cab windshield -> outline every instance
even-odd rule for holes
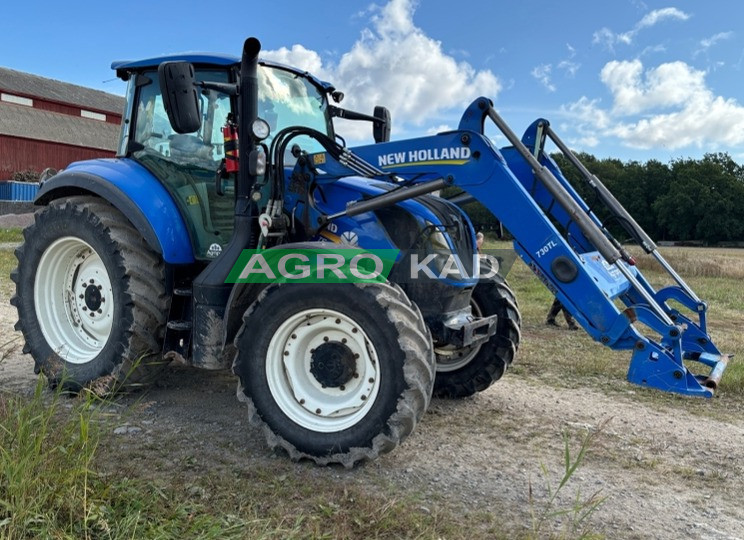
[[[327,135],[330,134],[330,121],[326,112],[326,100],[316,87],[305,78],[294,73],[283,69],[260,66],[258,73],[259,95],[258,116],[268,121],[271,128],[271,135],[267,141],[268,145],[275,135],[283,129],[292,126],[298,126],[309,127]],[[308,138],[298,138],[297,142],[305,150],[312,153],[322,149],[316,141]]]
[[[231,181],[224,183],[221,190],[217,189],[217,176],[225,156],[223,129],[231,113],[236,116],[236,100],[227,94],[213,90],[202,90],[200,94],[201,127],[196,133],[180,134],[173,131],[164,108],[156,71],[144,72],[146,84],[140,86],[135,94],[134,127],[130,135],[134,141],[132,156],[157,177],[173,196],[183,215],[190,231],[195,256],[200,259],[216,258],[232,236],[234,209],[234,186]],[[259,92],[258,115],[269,123],[272,135],[265,142],[269,144],[276,133],[289,126],[302,126],[312,128],[326,134],[331,134],[331,124],[326,112],[327,103],[323,94],[305,78],[290,71],[268,66],[259,66],[258,74]],[[230,82],[231,71],[202,69],[197,68],[195,73],[197,81]],[[297,143],[305,150],[312,153],[321,149],[315,141],[306,137],[297,137]],[[285,164],[291,166],[295,160],[290,156],[285,157]]]

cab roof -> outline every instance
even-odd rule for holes
[[[236,66],[240,65],[240,58],[231,55],[216,53],[207,53],[189,52],[153,57],[135,61],[113,61],[110,67],[116,71],[118,77],[124,80],[128,79],[127,72],[134,72],[156,67],[163,62],[172,61],[183,61],[197,65],[223,67]],[[293,67],[278,63],[259,59],[259,65],[278,68],[293,72],[308,79],[325,92],[332,92],[335,88],[331,83],[319,80],[308,72]]]

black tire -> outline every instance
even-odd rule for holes
[[[232,370],[240,378],[238,397],[248,404],[251,423],[262,428],[271,447],[281,447],[295,460],[309,458],[321,465],[339,463],[347,467],[390,451],[411,433],[429,405],[434,379],[434,360],[430,334],[417,308],[399,288],[383,283],[362,283],[358,284],[275,284],[264,290],[256,302],[245,312],[243,325],[235,340],[237,352]],[[337,392],[342,403],[332,405],[345,413],[338,418],[321,415],[321,409],[305,412],[309,404],[299,397],[307,388],[321,396],[316,403],[328,403],[327,394]],[[339,358],[347,358],[344,346],[351,352],[366,349],[367,354],[350,361],[357,378],[347,374],[334,382],[327,379],[338,372]],[[376,389],[374,400],[350,402],[357,386],[368,384]],[[326,372],[321,371],[325,347],[338,349],[337,364]],[[272,340],[285,350],[284,355],[307,361],[288,367],[287,360],[276,360],[276,345],[272,347]],[[312,342],[330,334],[331,339],[313,347]],[[290,356],[288,352],[299,336],[300,343]],[[315,314],[311,319],[300,319],[308,310]],[[301,322],[295,327],[291,321],[294,316]],[[297,380],[306,382],[305,389]]]
[[[487,280],[481,280],[472,291],[471,304],[474,313],[483,316],[497,315],[497,330],[485,344],[454,350],[435,349],[437,361],[437,371],[434,388],[434,396],[445,398],[461,398],[470,396],[489,387],[502,376],[515,357],[520,341],[521,318],[516,300],[509,286],[501,276],[497,275]]]
[[[53,387],[63,381],[64,387],[75,391],[86,385],[102,394],[125,386],[128,390],[151,382],[167,363],[160,357],[168,309],[168,298],[165,292],[165,274],[163,260],[152,251],[138,232],[117,209],[98,198],[83,196],[54,201],[35,214],[35,222],[23,231],[25,242],[15,251],[19,266],[10,274],[17,287],[11,302],[18,310],[19,320],[15,327],[23,332],[26,343],[23,350],[33,356],[36,373],[43,372]],[[67,265],[70,275],[83,276],[83,263],[76,262],[87,255],[95,263],[105,287],[96,287],[101,291],[96,303],[110,327],[109,333],[88,349],[75,347],[86,347],[86,336],[74,333],[85,325],[73,323],[87,314],[93,319],[91,302],[96,302],[95,291],[86,285],[85,289],[73,279],[81,294],[76,296],[72,289],[45,283],[51,290],[35,295],[35,282],[38,271],[41,278],[46,275],[42,258],[45,252],[50,259],[59,246],[71,245],[71,251],[83,242],[92,248],[93,254],[69,256],[75,262]],[[51,306],[54,297],[61,307],[56,313],[67,315],[67,327],[62,316],[49,315],[50,308],[41,307],[37,314],[36,301],[48,298]],[[85,312],[74,299],[85,296]],[[67,340],[75,344],[58,345]],[[108,294],[112,300],[105,304]]]

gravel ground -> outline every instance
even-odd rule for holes
[[[27,213],[25,214],[12,214],[0,215],[0,228],[24,228],[33,223],[33,213]]]

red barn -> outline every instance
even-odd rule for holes
[[[117,150],[121,120],[125,103],[124,98],[104,92],[0,67],[0,179],[9,179],[14,172],[29,170],[41,171],[46,168],[62,169],[74,161],[99,157],[113,157]]]

